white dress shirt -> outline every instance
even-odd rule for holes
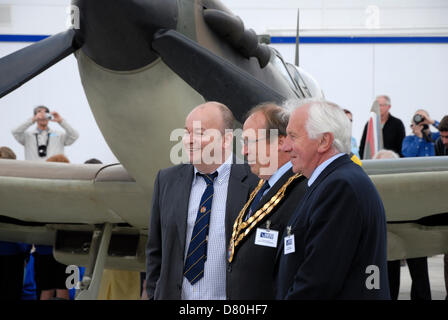
[[[268,181],[270,187],[265,191],[263,195],[265,195],[280,178],[292,167],[292,163],[289,161],[288,161],[281,167],[270,177]]]
[[[228,186],[232,160],[231,154],[226,161],[217,169],[218,175],[215,179],[214,184],[214,192],[210,217],[207,250],[207,259],[204,266],[204,274],[202,278],[192,286],[187,278],[183,277],[182,290],[181,298],[184,300],[226,300],[226,256],[227,252],[226,248],[225,227],[226,203],[228,190]],[[195,167],[188,209],[186,240],[184,259],[186,258],[201,198],[206,188],[206,184],[203,178],[197,175],[198,170]]]

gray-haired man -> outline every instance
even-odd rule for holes
[[[363,170],[348,157],[350,150],[350,128],[349,121],[342,109],[333,103],[312,100],[297,105],[291,116],[287,129],[287,137],[282,150],[290,153],[294,172],[301,172],[308,180],[308,189],[303,200],[292,216],[285,231],[277,257],[278,268],[277,287],[277,299],[390,299],[388,282],[386,257],[387,249],[386,237],[387,233],[384,208],[380,197],[372,182]]]

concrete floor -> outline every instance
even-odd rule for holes
[[[428,267],[430,282],[432,298],[434,300],[444,300],[447,294],[445,289],[444,274],[444,270],[443,255],[439,255],[428,258]],[[398,299],[401,300],[410,300],[411,280],[408,267],[401,267],[401,278],[400,291]]]

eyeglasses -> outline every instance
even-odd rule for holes
[[[253,139],[243,138],[242,137],[240,141],[242,145],[246,146],[246,148],[249,144],[253,144],[259,141],[266,140],[266,137],[262,137],[264,138]]]

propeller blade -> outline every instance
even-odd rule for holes
[[[66,31],[59,33],[13,53],[0,59],[0,98],[11,92],[42,72],[72,53],[82,46],[76,42],[75,36],[75,32],[72,28]]]
[[[171,30],[156,33],[151,47],[157,52],[165,63],[177,74],[208,101],[218,101],[228,105],[236,118],[241,121],[246,112],[252,107],[262,102],[269,101],[281,103],[286,99],[282,95],[265,84],[244,70],[241,69],[210,51],[202,47],[198,44],[177,31]]]

